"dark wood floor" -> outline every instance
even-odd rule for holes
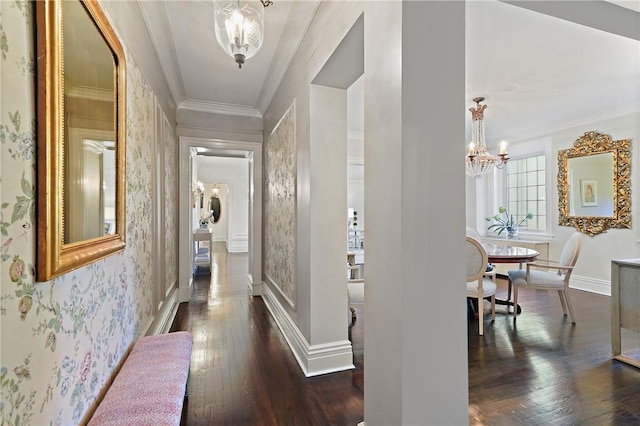
[[[189,392],[185,409],[185,424],[191,425],[356,425],[364,419],[363,394],[363,337],[364,309],[357,309],[357,317],[350,334],[354,349],[355,370],[306,379],[261,298],[249,296],[247,285],[247,257],[243,254],[228,254],[222,249],[214,250],[214,264],[211,273],[196,276],[191,302],[181,304],[172,330],[187,330],[193,333],[194,341]],[[573,325],[562,313],[557,293],[522,290],[519,296],[523,311],[515,323],[504,307],[499,307],[495,324],[486,319],[484,337],[477,336],[477,318],[469,316],[469,424],[474,425],[640,425],[640,370],[611,360],[610,327],[610,301],[608,297],[577,291],[571,291],[578,324]],[[506,296],[506,282],[499,280],[499,297]]]
[[[185,411],[186,425],[356,425],[364,419],[363,390],[363,311],[357,310],[358,317],[352,327],[356,370],[305,378],[284,338],[261,298],[249,296],[247,284],[247,256],[243,254],[229,254],[216,245],[211,274],[198,274],[195,278],[191,301],[180,305],[172,330],[189,330],[193,335],[194,341],[188,397]]]
[[[495,323],[485,321],[485,335],[481,338],[477,333],[477,319],[470,318],[468,340],[470,425],[640,425],[640,370],[611,359],[610,298],[577,290],[570,290],[577,322],[573,325],[568,317],[564,317],[557,292],[534,290],[520,290],[519,301],[523,311],[514,323],[511,315],[505,315],[505,306],[499,307]],[[506,296],[506,280],[499,280],[499,296]]]

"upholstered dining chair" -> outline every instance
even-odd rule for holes
[[[467,236],[466,239],[467,265],[467,298],[476,298],[478,302],[479,335],[483,335],[484,328],[483,319],[483,299],[490,297],[492,313],[492,320],[495,320],[495,303],[496,283],[484,277],[487,263],[487,254],[481,242],[471,237]]]
[[[466,236],[471,237],[475,239],[480,242],[482,241],[481,236],[477,230],[467,225],[466,230]],[[496,275],[496,271],[493,264],[488,263],[484,274],[484,278],[495,279]]]
[[[569,282],[572,271],[577,261],[581,247],[581,236],[579,232],[574,232],[565,244],[558,261],[545,259],[538,259],[534,262],[526,263],[526,269],[508,270],[509,286],[513,285],[514,299],[514,306],[518,306],[518,288],[522,287],[551,290],[557,290],[565,317],[568,309],[572,323],[575,323],[575,317],[569,294]],[[514,309],[514,320],[517,315],[517,309]],[[541,268],[546,270],[538,270],[533,268]]]

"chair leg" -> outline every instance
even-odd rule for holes
[[[483,299],[479,295],[478,300],[478,310],[479,330],[479,335],[483,335]]]
[[[517,285],[513,285],[514,300],[513,303],[513,315],[514,321],[517,317],[517,313],[518,299],[518,287]]]
[[[507,301],[511,300],[512,284],[512,282],[510,278],[508,280],[508,288]]]
[[[558,293],[563,311],[563,312],[566,317],[567,313],[567,309],[565,301],[565,295],[563,290],[558,290]]]
[[[576,323],[572,305],[570,300],[569,293],[568,289],[566,289],[562,292],[564,293],[564,297],[566,300],[571,320],[574,325]]]
[[[492,315],[492,321],[495,321],[495,316],[496,312],[495,307],[495,294],[491,297]]]

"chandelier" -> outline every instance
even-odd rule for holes
[[[214,4],[214,24],[217,41],[226,53],[234,59],[240,69],[245,61],[255,55],[261,47],[264,39],[264,9],[272,4],[272,0],[234,0],[216,0]]]
[[[499,155],[497,156],[490,154],[487,150],[485,139],[484,112],[488,105],[479,105],[486,99],[483,97],[477,97],[472,100],[476,103],[476,107],[468,108],[472,116],[472,139],[469,145],[469,151],[466,157],[466,174],[472,177],[476,177],[484,175],[491,171],[493,167],[502,168],[505,166],[509,158],[506,149],[506,141],[501,141]]]

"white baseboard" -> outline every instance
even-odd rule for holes
[[[611,285],[610,281],[598,279],[591,278],[582,276],[577,276],[572,274],[570,280],[570,288],[586,291],[603,295],[611,296]]]
[[[247,274],[248,279],[248,283],[250,291],[252,296],[261,296],[262,294],[262,286],[263,288],[262,282],[254,282],[253,277],[251,273]]]
[[[309,345],[306,339],[279,302],[276,296],[268,286],[263,284],[262,289],[262,298],[285,338],[306,377],[314,376],[356,368],[353,364],[353,357],[352,346],[350,340],[332,342],[316,345]]]
[[[171,327],[179,306],[178,295],[178,289],[174,288],[161,306],[156,316],[144,332],[143,335],[155,335],[167,333]]]
[[[244,237],[235,237],[230,240],[227,245],[228,252],[233,253],[243,253],[248,252],[248,237],[246,236]]]
[[[192,283],[193,283],[193,275],[192,273],[189,277],[188,284],[187,286],[181,287],[179,289],[179,302],[188,302],[190,299]]]

